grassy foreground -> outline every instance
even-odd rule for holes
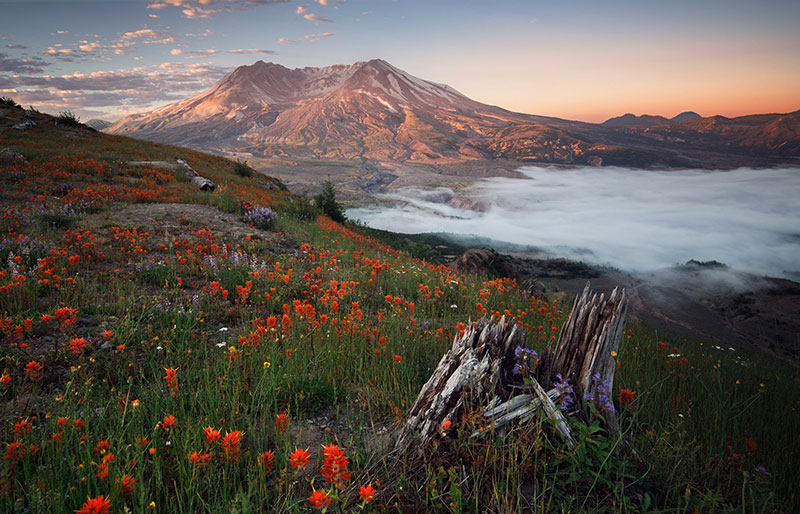
[[[460,275],[443,266],[411,258],[349,226],[334,223],[270,178],[236,173],[237,163],[208,154],[53,124],[48,116],[32,114],[37,126],[22,131],[9,128],[25,120],[23,110],[0,105],[0,146],[22,154],[27,160],[0,160],[0,452],[0,512],[265,512],[289,511],[500,512],[532,511],[683,512],[797,512],[800,384],[795,366],[699,342],[672,339],[642,326],[628,326],[620,347],[614,397],[625,438],[607,439],[586,416],[572,422],[581,444],[569,452],[544,420],[535,420],[499,437],[473,413],[456,421],[425,458],[403,461],[391,452],[393,438],[417,392],[465,324],[484,314],[523,326],[528,347],[541,353],[569,313],[564,306],[528,296],[512,281]],[[214,194],[195,191],[181,171],[127,166],[129,160],[173,160],[177,155],[220,186]],[[278,213],[275,222],[247,214],[263,206]],[[486,437],[468,437],[479,429]]]

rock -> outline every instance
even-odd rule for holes
[[[14,129],[19,130],[26,130],[37,125],[36,121],[30,120],[29,120],[22,123],[13,126]]]
[[[0,153],[0,161],[7,161],[22,163],[27,163],[28,161],[23,155],[8,148],[4,148]]]
[[[191,179],[192,185],[198,189],[204,191],[213,192],[216,188],[214,182],[209,179],[200,176],[196,176]]]
[[[485,248],[480,249],[469,249],[449,266],[462,273],[473,273],[484,274],[494,278],[501,277],[516,278],[517,274],[513,266],[507,257],[491,249]]]

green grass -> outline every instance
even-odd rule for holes
[[[798,368],[760,354],[744,354],[629,324],[620,347],[614,398],[622,387],[635,393],[630,409],[621,409],[622,438],[608,438],[592,424],[571,419],[580,446],[569,452],[544,418],[478,439],[469,436],[486,425],[473,413],[454,421],[454,437],[440,439],[420,457],[395,455],[390,449],[406,412],[460,327],[479,315],[507,315],[525,328],[526,346],[542,352],[567,315],[563,305],[525,296],[514,281],[468,276],[419,260],[391,246],[397,236],[330,222],[303,200],[234,173],[234,163],[212,155],[87,131],[78,144],[60,128],[42,124],[31,135],[1,130],[0,145],[22,153],[32,161],[21,180],[17,165],[0,166],[3,241],[0,251],[0,371],[9,382],[0,388],[0,427],[4,456],[0,468],[0,511],[76,512],[88,497],[110,497],[114,512],[305,512],[315,510],[307,498],[317,488],[334,495],[331,510],[356,511],[363,505],[357,490],[363,485],[376,485],[377,495],[365,510],[444,512],[588,511],[609,512],[790,512],[798,510]],[[234,238],[232,228],[214,226],[198,218],[131,219],[130,226],[114,227],[101,219],[128,203],[172,202],[213,206],[234,213],[242,201],[274,209],[279,216],[271,232],[247,228],[248,238]],[[178,172],[127,168],[124,161],[169,159],[178,154],[220,186],[216,193],[195,192]],[[344,448],[353,474],[343,491],[328,485],[321,474],[321,443]],[[244,431],[237,458],[225,458],[221,442],[206,443],[202,430],[210,425],[223,433]],[[49,212],[80,200],[87,206],[71,223],[45,223],[32,213]],[[290,453],[308,447],[312,462],[302,471],[288,465]],[[274,469],[265,473],[257,458],[267,450],[274,452]],[[51,196],[54,182],[75,184],[67,195]],[[202,468],[186,457],[194,452],[212,455]],[[289,414],[288,431],[277,430],[276,415]],[[135,480],[129,496],[120,485],[125,475]],[[71,341],[86,339],[83,352],[70,351]],[[166,381],[167,368],[176,370],[177,389]],[[25,373],[32,360],[43,366],[39,374]],[[54,318],[67,307],[67,324]],[[168,415],[178,424],[164,427]],[[761,465],[771,476],[755,471]]]

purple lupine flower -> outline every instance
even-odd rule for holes
[[[559,401],[559,405],[562,410],[565,410],[569,408],[574,404],[573,395],[573,386],[569,382],[569,378],[564,379],[559,372],[555,377],[559,380],[553,384],[559,392],[561,396]]]
[[[761,465],[755,467],[753,471],[758,474],[766,478],[772,477],[771,473],[767,471],[765,467]]]

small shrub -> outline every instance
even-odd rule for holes
[[[216,204],[218,208],[224,212],[228,213],[232,213],[236,212],[237,206],[237,199],[230,192],[226,191],[216,196]]]
[[[277,214],[269,208],[263,207],[255,207],[245,212],[244,216],[244,220],[257,228],[266,230],[270,228],[277,218]]]
[[[5,105],[13,107],[21,107],[14,100],[9,97],[0,97],[0,105]]]
[[[314,199],[315,206],[321,210],[334,221],[341,223],[345,222],[346,218],[341,206],[336,199],[336,195],[334,186],[330,181],[326,181],[323,185],[321,193],[315,196]]]
[[[65,125],[77,127],[82,126],[79,118],[71,111],[63,111],[58,114],[56,120],[61,123]]]
[[[251,167],[247,163],[247,161],[243,161],[237,160],[234,166],[234,172],[238,175],[244,177],[251,177],[254,173]]]
[[[46,213],[39,216],[39,218],[44,224],[58,228],[69,228],[75,225],[78,220],[76,216],[58,213]]]

